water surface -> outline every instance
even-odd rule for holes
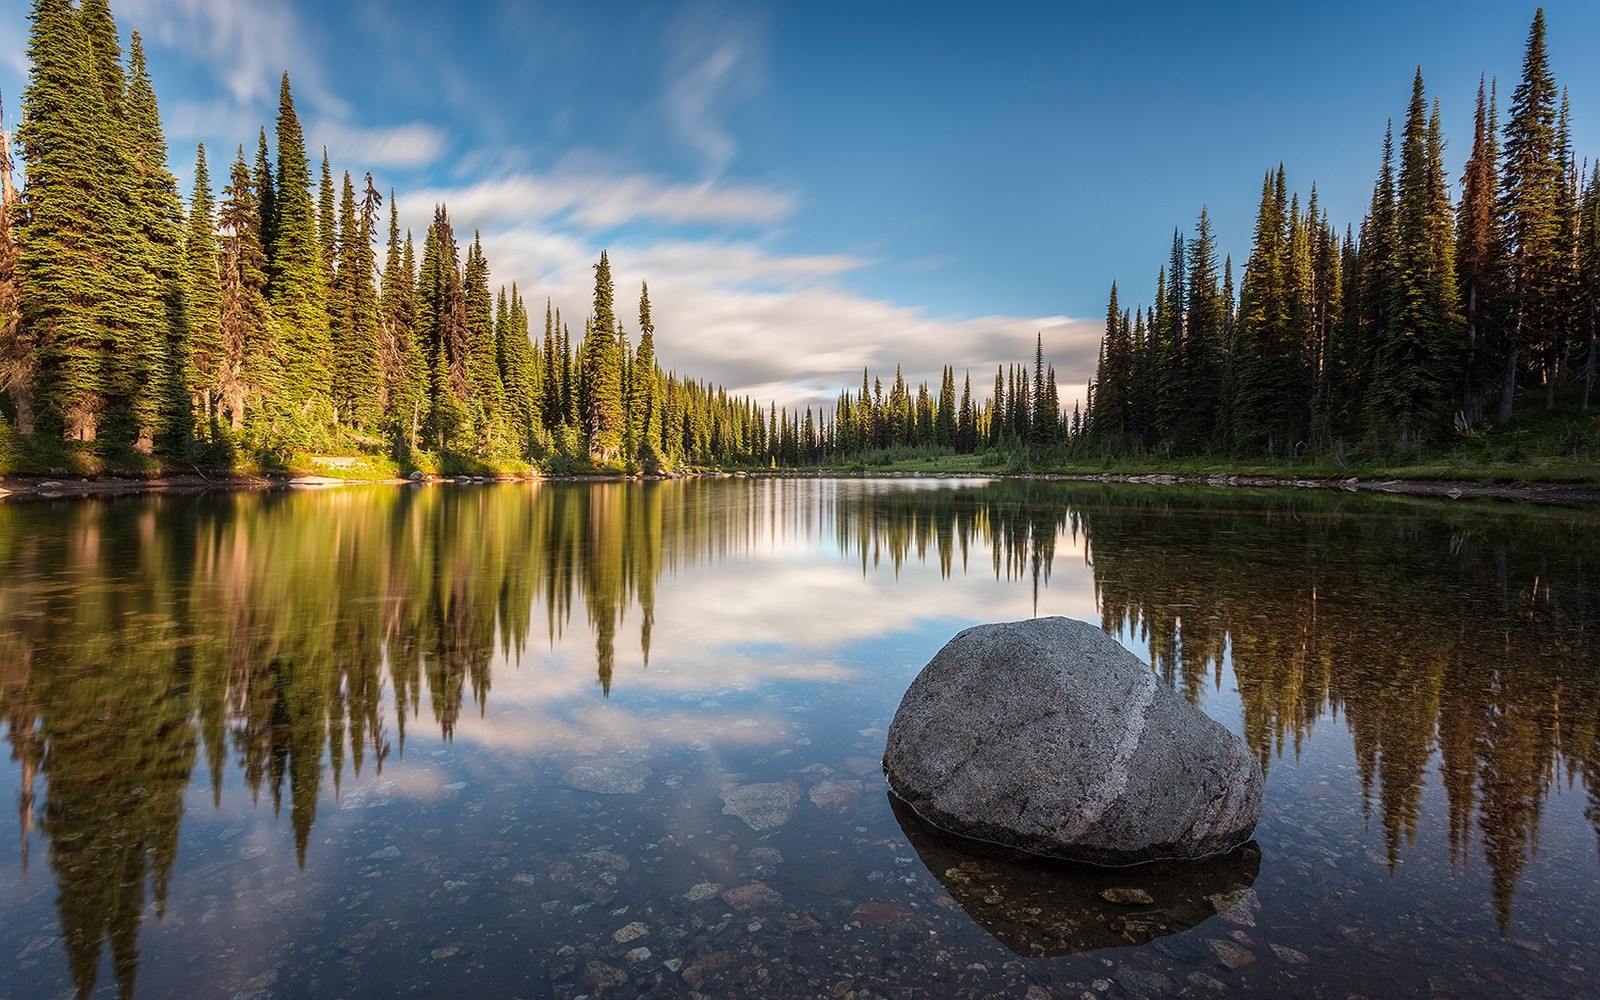
[[[807,996],[1583,996],[1600,970],[1600,591],[1600,518],[1593,513],[1390,499],[1011,482],[758,480],[368,489],[0,504],[0,709],[11,760],[0,766],[0,797],[16,804],[14,846],[0,851],[0,995],[157,997],[726,995]],[[962,626],[1055,613],[1098,621],[1192,701],[1246,739],[1268,775],[1255,843],[1211,865],[1150,873],[1043,868],[969,856],[893,810],[879,768],[886,728],[914,672]]]

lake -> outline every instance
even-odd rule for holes
[[[1600,513],[1308,492],[1260,492],[1019,481],[747,479],[634,483],[463,485],[0,503],[0,725],[10,750],[0,781],[16,830],[0,851],[0,995],[23,997],[581,996],[972,997],[1589,996],[1600,968]],[[963,626],[1058,614],[1096,622],[1252,748],[1268,778],[1254,842],[1201,865],[1109,871],[974,857],[895,810],[880,770],[885,734],[901,695],[920,667]]]

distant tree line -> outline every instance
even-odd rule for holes
[[[1600,164],[1585,176],[1571,152],[1568,101],[1548,68],[1543,10],[1535,14],[1504,130],[1499,125],[1494,84],[1480,84],[1472,148],[1454,204],[1442,159],[1444,142],[1437,98],[1429,105],[1419,68],[1397,151],[1392,130],[1386,137],[1370,208],[1358,229],[1338,234],[1312,189],[1306,202],[1288,192],[1283,166],[1264,178],[1252,249],[1235,302],[1231,259],[1218,275],[1217,252],[1205,209],[1188,241],[1175,231],[1169,262],[1159,271],[1155,306],[1128,311],[1112,286],[1102,347],[1083,428],[1089,444],[1108,450],[1287,454],[1344,443],[1415,450],[1493,418],[1509,424],[1519,393],[1536,391],[1552,409],[1563,386],[1571,386],[1586,410],[1594,391],[1600,292]]]

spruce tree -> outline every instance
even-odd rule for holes
[[[259,219],[258,234],[264,257],[264,273],[267,278],[267,293],[270,299],[272,281],[277,273],[272,261],[277,247],[278,218],[276,184],[270,158],[266,133],[264,126],[258,131],[258,145],[254,162],[253,183]]]
[[[22,317],[19,284],[17,225],[20,206],[18,193],[14,184],[11,137],[5,128],[3,108],[0,108],[0,391],[9,396],[18,433],[31,436],[35,430],[34,396],[37,390],[37,345]]]
[[[131,414],[138,429],[136,446],[147,453],[157,432],[172,427],[186,438],[192,430],[191,394],[186,387],[188,339],[185,301],[189,282],[183,250],[183,209],[175,180],[167,166],[167,149],[154,90],[149,76],[139,33],[132,33],[124,106],[123,131],[131,145],[134,186],[135,243],[140,248],[145,275],[142,284],[154,298],[143,302],[135,338],[129,345],[133,353],[151,352],[146,358],[121,358]]]
[[[1497,329],[1502,268],[1497,255],[1502,245],[1496,208],[1499,197],[1499,158],[1497,112],[1492,85],[1486,98],[1484,82],[1480,77],[1475,115],[1473,144],[1461,180],[1461,196],[1456,218],[1457,278],[1465,324],[1465,373],[1462,387],[1463,407],[1470,423],[1481,416],[1492,391],[1499,388],[1501,371],[1494,361],[1505,354],[1506,347],[1494,345],[1490,339]]]
[[[1397,257],[1398,226],[1393,158],[1392,126],[1386,130],[1379,178],[1375,184],[1370,209],[1363,222],[1360,243],[1362,276],[1359,307],[1360,317],[1358,332],[1350,351],[1352,361],[1348,373],[1353,411],[1363,412],[1363,401],[1371,399],[1375,357],[1380,346],[1388,341],[1393,323],[1394,289],[1398,286]],[[1364,416],[1369,421],[1373,410],[1366,406]]]
[[[496,345],[499,376],[504,391],[506,422],[512,434],[519,454],[526,459],[534,456],[534,428],[538,421],[539,404],[534,350],[530,340],[526,311],[516,285],[512,284],[509,296],[502,285],[497,305],[494,340]]]
[[[1596,163],[1584,191],[1580,209],[1580,239],[1578,265],[1580,313],[1578,331],[1586,343],[1583,377],[1582,409],[1589,408],[1600,363],[1597,353],[1600,349],[1600,292],[1600,163]]]
[[[397,453],[417,446],[416,437],[421,420],[426,374],[425,358],[415,329],[415,301],[416,281],[409,231],[403,248],[400,239],[397,200],[392,189],[389,197],[390,213],[380,300],[381,330],[381,401],[384,425]]]
[[[1181,365],[1185,422],[1190,428],[1188,446],[1197,448],[1216,440],[1222,387],[1224,307],[1218,281],[1215,238],[1212,232],[1208,208],[1203,205],[1194,228],[1194,237],[1187,242],[1186,271],[1187,298],[1185,310]]]
[[[464,277],[465,317],[468,351],[469,407],[483,453],[488,454],[504,434],[504,391],[498,367],[493,318],[493,300],[488,284],[489,271],[479,234],[475,232],[473,243],[469,248]]]
[[[1504,352],[1499,420],[1504,425],[1512,419],[1517,381],[1525,359],[1556,339],[1564,302],[1560,301],[1563,267],[1560,208],[1567,156],[1558,139],[1556,116],[1556,89],[1545,48],[1545,19],[1541,8],[1533,20],[1524,56],[1522,80],[1514,91],[1505,133],[1500,205],[1501,249],[1508,279],[1505,291],[1510,335]]]
[[[1286,185],[1281,165],[1275,178],[1270,171],[1263,181],[1252,249],[1243,280],[1234,355],[1233,416],[1232,435],[1237,447],[1247,452],[1272,451],[1292,443],[1299,373],[1297,351],[1289,314],[1290,214],[1286,201]]]
[[[417,305],[417,328],[422,339],[427,375],[426,430],[430,445],[463,454],[469,453],[478,445],[470,423],[470,340],[466,316],[466,295],[459,262],[459,252],[445,206],[439,205],[426,236],[418,270]]]
[[[963,388],[957,420],[955,448],[958,453],[973,453],[976,449],[977,439],[976,416],[973,405],[970,370],[965,375]]]
[[[583,416],[590,460],[596,464],[607,464],[620,458],[624,420],[621,378],[621,357],[615,332],[614,295],[609,262],[603,250],[595,267],[595,284],[593,309],[584,343],[584,370],[589,389]]]
[[[953,371],[953,366],[946,365],[943,370],[935,420],[934,440],[942,448],[953,448],[955,444],[957,419]]]
[[[326,146],[322,151],[320,179],[317,202],[317,223],[318,241],[321,257],[323,288],[332,290],[338,258],[339,234],[336,203],[336,190]],[[330,326],[341,305],[330,298],[328,304]]]
[[[109,269],[101,264],[118,251],[113,233],[128,225],[123,198],[94,195],[102,190],[101,170],[120,155],[111,139],[112,121],[95,71],[94,54],[80,18],[68,0],[34,0],[29,45],[29,80],[23,96],[24,118],[18,134],[28,180],[27,209],[18,232],[18,280],[22,318],[38,342],[40,403],[68,440],[95,441],[107,403],[107,354],[113,340],[101,314],[119,290]]]
[[[336,251],[337,267],[329,297],[330,333],[334,360],[332,379],[335,405],[340,419],[352,427],[365,431],[378,428],[381,416],[381,358],[379,305],[374,280],[373,231],[381,201],[369,173],[358,212],[352,180],[346,171],[341,188]]]
[[[301,416],[318,400],[328,398],[330,386],[330,360],[324,268],[315,209],[311,195],[311,176],[301,127],[294,106],[287,72],[281,80],[277,129],[276,228],[273,251],[269,256],[269,295],[280,330],[283,379],[281,406],[288,415]]]
[[[221,287],[222,297],[221,335],[222,349],[218,369],[218,393],[232,430],[242,430],[248,408],[259,407],[264,398],[278,392],[278,364],[271,352],[276,330],[266,298],[266,258],[261,241],[262,220],[257,177],[248,170],[241,144],[231,170],[218,220],[222,235]]]
[[[222,288],[216,232],[217,225],[204,144],[198,145],[193,190],[184,245],[185,267],[188,279],[187,298],[187,333],[185,382],[191,397],[190,405],[199,424],[207,430],[218,415],[224,362]]]
[[[658,460],[660,448],[659,416],[657,412],[657,370],[654,346],[654,327],[647,283],[641,283],[639,307],[640,341],[635,366],[629,410],[640,427],[642,455],[651,462]]]

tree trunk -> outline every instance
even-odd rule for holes
[[[31,392],[21,389],[15,388],[11,391],[16,413],[18,433],[23,436],[31,436],[35,430],[35,416]]]
[[[1521,337],[1522,318],[1519,311],[1512,342],[1508,349],[1499,416],[1499,423],[1503,426],[1508,425],[1512,420],[1518,357],[1518,347]]]
[[[1586,411],[1589,407],[1593,384],[1596,376],[1597,362],[1596,354],[1597,344],[1597,322],[1595,310],[1591,309],[1590,325],[1587,355],[1584,376],[1584,387],[1582,401],[1582,409]]]
[[[84,404],[77,404],[64,415],[64,439],[88,442],[95,442],[97,435],[97,413]]]

